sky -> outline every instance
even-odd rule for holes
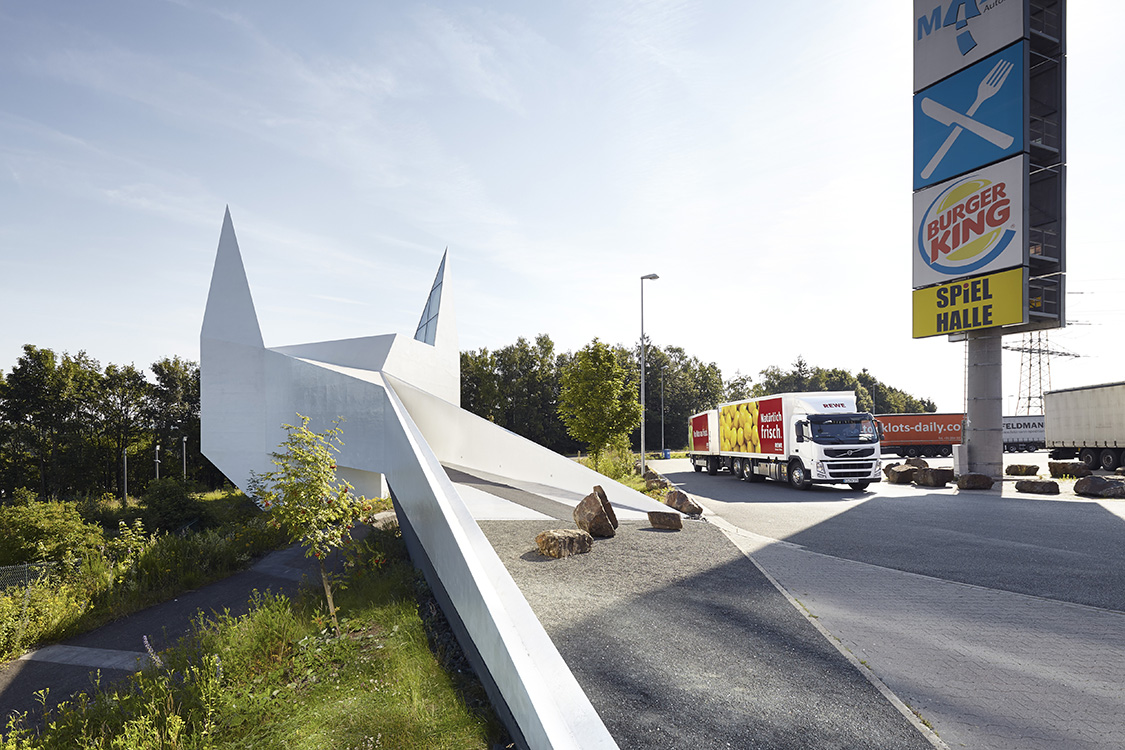
[[[911,338],[912,4],[904,1],[759,3],[742,0],[564,0],[560,2],[210,2],[203,0],[66,1],[0,0],[0,371],[10,372],[26,344],[144,368],[169,355],[199,360],[198,338],[224,211],[229,205],[266,346],[391,333],[412,336],[443,252],[448,248],[461,350],[496,349],[546,332],[560,351],[575,351],[594,339],[633,346],[643,329],[653,345],[678,346],[731,377],[804,359],[813,366],[861,370],[951,412],[964,408],[964,343]],[[1113,343],[1125,326],[1125,271],[1112,230],[1125,151],[1121,138],[1125,3],[1084,0],[1068,12],[1067,328],[1049,333],[1049,345],[1081,356],[1049,359],[1053,388],[1125,380],[1125,356]],[[1004,352],[1004,413],[1014,413],[1021,386],[1021,354]]]

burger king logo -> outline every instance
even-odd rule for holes
[[[989,179],[978,174],[954,183],[939,193],[927,209],[919,225],[916,241],[917,251],[925,263],[936,272],[952,275],[963,275],[984,267],[999,256],[1016,237],[1015,224],[1012,220],[1013,206],[1008,183],[1003,180]]]

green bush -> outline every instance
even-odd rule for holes
[[[585,462],[591,468],[619,482],[636,473],[634,465],[636,460],[629,444],[629,438],[624,435],[618,435],[611,441],[601,453],[595,463],[593,457]]]
[[[177,479],[165,478],[150,482],[142,499],[142,506],[151,527],[169,531],[175,531],[194,521],[198,521],[203,514],[202,506]]]
[[[33,502],[27,505],[0,507],[0,527],[5,537],[0,547],[0,565],[11,565],[43,561],[59,561],[69,558],[80,558],[97,549],[104,541],[100,527],[84,522],[74,504],[58,502]]]

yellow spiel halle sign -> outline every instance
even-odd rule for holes
[[[920,289],[913,291],[913,338],[919,338],[1021,323],[1025,322],[1026,311],[1024,269],[1020,268]]]

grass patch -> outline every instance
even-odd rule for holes
[[[270,529],[260,513],[244,523],[232,523],[188,535],[146,533],[138,518],[131,526],[121,522],[117,534],[109,538],[101,548],[78,559],[61,561],[30,585],[0,589],[0,660],[10,659],[31,648],[86,632],[103,624],[242,570],[255,558],[285,544],[285,538],[276,530]]]
[[[314,592],[295,601],[269,594],[255,594],[249,614],[198,620],[192,634],[128,680],[73,697],[45,715],[35,731],[26,716],[11,721],[0,743],[0,750],[69,750],[76,747],[130,750],[146,748],[342,748],[364,750],[379,748],[486,749],[509,744],[476,679],[463,672],[446,672],[431,653],[429,635],[419,614],[419,593],[426,590],[409,561],[398,530],[373,530],[363,558],[352,570],[340,598],[342,636],[336,637]]]

